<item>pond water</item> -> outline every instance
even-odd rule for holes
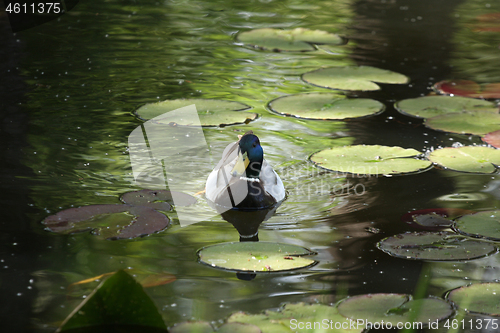
[[[500,35],[493,32],[477,42],[471,38],[470,27],[477,15],[500,12],[500,5],[493,1],[327,0],[313,1],[176,1],[81,1],[75,8],[55,21],[12,35],[5,15],[1,13],[2,129],[0,133],[2,163],[0,200],[2,210],[0,259],[2,300],[1,313],[17,330],[52,332],[92,288],[67,298],[69,284],[120,269],[133,268],[146,274],[171,273],[176,281],[147,289],[168,326],[191,319],[219,322],[235,311],[255,313],[280,306],[283,302],[312,302],[333,303],[349,295],[384,292],[442,296],[448,289],[475,281],[494,281],[500,277],[500,265],[495,255],[471,262],[431,263],[393,258],[374,246],[382,238],[413,229],[400,218],[411,210],[430,208],[458,208],[470,210],[498,210],[500,176],[462,173],[436,168],[421,173],[399,176],[345,177],[316,168],[307,158],[313,153],[329,147],[357,144],[375,144],[413,148],[423,153],[436,148],[462,144],[482,144],[480,137],[433,131],[423,126],[421,120],[400,114],[392,105],[399,100],[427,95],[434,83],[446,79],[468,79],[487,83],[500,81],[498,46]],[[287,273],[261,274],[251,281],[239,280],[235,273],[210,268],[197,262],[197,250],[207,245],[240,240],[237,230],[219,216],[201,198],[191,212],[200,222],[182,227],[172,213],[173,225],[164,231],[139,239],[108,241],[87,233],[60,235],[45,231],[41,221],[48,216],[66,208],[97,204],[117,204],[121,194],[142,189],[134,184],[127,138],[142,122],[132,112],[143,104],[169,99],[198,97],[224,99],[249,104],[260,117],[249,124],[203,129],[216,160],[224,147],[249,129],[259,136],[267,159],[282,178],[289,195],[274,216],[260,225],[259,240],[300,245],[317,252],[317,266]],[[327,91],[303,82],[299,75],[322,66],[367,65],[399,72],[411,78],[409,84],[397,85],[381,84],[380,91],[350,94],[382,101],[386,111],[374,117],[344,121],[302,120],[273,114],[265,107],[270,100],[289,94]],[[348,37],[348,44],[306,53],[275,53],[246,47],[234,41],[237,32],[264,27],[321,29]],[[194,171],[186,191],[192,195],[205,187],[207,165],[195,157],[180,166]]]

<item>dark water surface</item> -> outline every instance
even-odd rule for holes
[[[413,294],[418,283],[423,263],[393,258],[375,248],[378,239],[412,229],[400,220],[410,210],[438,207],[486,210],[499,208],[498,175],[472,175],[436,169],[410,176],[353,178],[348,180],[360,190],[332,194],[332,190],[346,179],[320,171],[306,161],[309,155],[326,147],[354,144],[377,144],[413,148],[423,152],[443,145],[480,143],[480,138],[441,133],[424,128],[421,121],[398,113],[391,105],[398,100],[426,95],[435,81],[453,78],[499,82],[498,58],[471,42],[466,26],[479,14],[500,12],[498,4],[486,1],[427,0],[319,1],[261,1],[82,1],[61,19],[12,35],[5,15],[0,13],[0,116],[2,123],[0,153],[0,241],[0,315],[9,331],[52,332],[83,298],[66,298],[68,284],[119,269],[134,268],[153,273],[174,273],[176,282],[147,289],[168,325],[190,319],[220,321],[235,311],[259,312],[286,302],[309,301],[334,302],[348,295],[382,292]],[[312,268],[292,273],[261,275],[251,281],[240,281],[234,273],[216,270],[197,263],[196,251],[203,246],[239,240],[237,231],[202,202],[191,213],[203,222],[181,228],[176,220],[168,230],[141,239],[106,241],[89,234],[59,235],[46,232],[39,221],[63,209],[85,205],[117,203],[120,194],[141,189],[134,185],[126,138],[141,122],[131,113],[145,103],[169,99],[194,97],[227,99],[250,104],[260,119],[247,125],[204,129],[205,138],[215,152],[247,130],[253,130],[261,139],[266,157],[280,174],[290,195],[274,217],[260,225],[260,240],[296,244],[315,250],[320,263]],[[412,80],[406,85],[382,85],[381,91],[357,94],[384,102],[386,111],[377,117],[341,122],[327,122],[293,119],[270,114],[265,105],[280,95],[324,90],[301,82],[299,75],[319,66],[368,65],[403,73]],[[236,32],[264,27],[321,29],[349,37],[348,45],[308,54],[279,54],[246,48],[234,42]],[[492,281],[499,277],[496,255],[470,263],[429,264],[434,277],[424,293],[440,296],[450,288],[474,281]],[[189,179],[189,188],[203,190],[205,177]],[[301,57],[317,57],[316,67],[300,64]],[[206,167],[194,158],[188,166],[194,170]],[[467,194],[466,200],[460,200],[456,193]],[[378,227],[380,234],[366,231]]]

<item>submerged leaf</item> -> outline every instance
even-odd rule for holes
[[[483,211],[469,215],[465,215],[455,220],[454,229],[463,234],[470,236],[476,237],[480,237],[496,241],[500,241],[500,210],[494,210],[492,211]]]
[[[305,248],[293,245],[285,244],[262,242],[241,242],[239,243],[225,243],[205,247],[198,251],[199,261],[212,267],[235,271],[254,272],[272,272],[298,269],[314,265],[318,262],[314,260],[301,257],[316,254]]]
[[[464,310],[468,312],[493,316],[500,316],[500,283],[479,283],[466,286],[460,287],[449,292],[447,298],[457,305],[459,309]]]
[[[496,171],[496,166],[500,165],[500,150],[488,147],[476,146],[466,146],[455,148],[449,147],[435,150],[427,157],[433,162],[449,169],[462,172],[485,173],[492,173]]]
[[[454,81],[450,80],[445,80],[434,84],[434,89],[441,94],[452,95],[475,98],[493,99],[500,98],[500,83],[495,83],[485,84],[481,86],[477,83],[473,81],[465,80],[458,80]]]
[[[468,260],[482,257],[497,251],[496,247],[486,242],[476,241],[454,233],[446,232],[409,232],[385,238],[378,243],[377,247],[384,252],[392,256],[406,259],[423,260]]]
[[[412,211],[406,214],[401,217],[402,221],[409,224],[413,227],[430,231],[437,231],[445,229],[450,228],[453,223],[452,219],[453,219],[459,216],[472,213],[473,211],[461,209],[453,208],[432,208],[428,209],[424,209]]]
[[[178,99],[174,100],[168,100],[144,105],[134,112],[141,120],[149,120],[174,110],[195,104],[198,114],[201,126],[210,127],[222,126],[247,123],[256,119],[258,114],[249,112],[240,112],[250,109],[251,107],[242,103],[233,101],[209,99]],[[178,118],[175,123],[170,123],[170,119],[165,125],[169,124],[175,126],[177,125],[188,126],[192,125],[192,119],[186,118],[187,123],[182,119]],[[156,118],[155,121],[162,125],[161,119]]]
[[[325,68],[306,73],[302,75],[302,79],[306,82],[317,86],[334,89],[345,90],[352,90],[369,91],[378,90],[381,88],[373,82],[396,84],[403,84],[409,82],[408,78],[404,75],[390,71],[368,66],[337,67]]]
[[[466,111],[464,112],[451,113],[426,119],[424,123],[426,127],[436,130],[461,134],[468,134],[483,135],[496,130],[500,127],[500,114],[486,111]]]
[[[310,119],[340,120],[342,119],[363,117],[377,114],[383,111],[384,105],[376,100],[362,98],[348,99],[342,95],[331,93],[308,93],[281,97],[269,102],[269,108],[273,111],[277,113],[289,116],[294,116],[299,118]]]
[[[495,103],[471,98],[462,97],[440,96],[426,96],[423,97],[408,99],[400,101],[395,104],[396,109],[400,112],[407,115],[420,118],[429,118],[450,113],[466,111],[479,111],[498,112],[498,108],[496,107]]]
[[[254,47],[276,51],[312,51],[316,50],[313,44],[332,44],[336,45],[341,44],[345,41],[338,35],[319,30],[311,30],[302,28],[298,28],[290,30],[286,30],[267,28],[261,28],[240,33],[237,37],[237,40],[243,43]]]
[[[414,172],[424,170],[430,166],[432,162],[425,160],[421,160],[414,158],[421,153],[413,149],[406,149],[399,147],[393,147],[374,145],[354,145],[356,146],[335,147],[323,150],[312,155],[309,159],[319,166],[329,170],[355,174],[388,175]]]

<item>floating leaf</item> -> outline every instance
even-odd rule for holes
[[[438,231],[446,228],[450,228],[453,223],[452,219],[459,216],[472,213],[472,211],[468,210],[453,208],[431,208],[429,209],[415,210],[403,215],[401,218],[403,222],[405,222],[416,228],[422,229],[430,231]]]
[[[138,237],[148,235],[163,230],[169,226],[170,222],[169,218],[163,214],[151,208],[143,206],[117,205],[110,204],[108,205],[92,205],[75,208],[66,209],[48,217],[41,222],[51,231],[65,234],[69,234],[92,230],[92,233],[106,239],[122,239]]]
[[[434,84],[434,89],[441,94],[452,95],[475,98],[493,99],[500,98],[500,83],[495,83],[485,84],[481,86],[474,81],[464,80],[458,80],[454,81],[450,80],[445,80]]]
[[[468,134],[483,135],[496,130],[500,129],[500,114],[486,111],[467,111],[465,112],[460,112],[447,114],[426,119],[424,124],[431,129],[461,134]]]
[[[315,254],[315,253],[305,248],[293,245],[264,242],[241,242],[237,243],[224,243],[205,247],[198,251],[199,261],[213,267],[235,271],[268,272],[281,271],[298,269],[315,265],[317,261],[300,257]]]
[[[144,206],[164,211],[167,211],[171,209],[170,204],[174,204],[173,195],[175,198],[175,206],[188,206],[196,203],[197,199],[192,196],[185,193],[165,190],[148,190],[146,189],[138,191],[128,192],[122,195],[119,199],[124,203],[136,206]]]
[[[310,93],[308,94],[302,94],[286,96],[275,99],[269,103],[269,108],[273,111],[277,113],[289,116],[293,116],[306,119],[318,119],[337,120],[351,118],[363,117],[377,114],[383,111],[384,105],[376,100],[360,98],[352,99],[348,99],[342,95],[331,93]]]
[[[427,96],[423,97],[408,99],[400,101],[395,104],[396,109],[402,113],[411,116],[421,118],[429,118],[445,114],[466,111],[470,111],[474,110],[479,111],[498,112],[498,109],[494,103],[477,99],[462,97],[440,96]]]
[[[213,333],[214,331],[213,327],[208,322],[200,321],[192,321],[188,322],[184,322],[177,324],[174,326],[169,328],[169,332],[172,333]]]
[[[385,175],[406,173],[420,171],[427,168],[432,164],[428,161],[414,158],[421,153],[416,150],[397,147],[393,147],[374,145],[354,145],[356,146],[335,147],[323,150],[312,155],[309,159],[321,167],[330,170],[355,174]]]
[[[466,286],[460,287],[449,292],[447,298],[457,305],[458,308],[465,311],[478,314],[483,314],[491,316],[500,316],[500,283],[479,283]]]
[[[450,147],[434,150],[428,157],[431,161],[444,167],[445,168],[463,172],[484,173],[492,173],[496,171],[496,166],[500,164],[500,150],[488,147],[476,146],[467,146],[455,148]]]
[[[286,30],[267,28],[261,28],[240,33],[237,37],[237,40],[245,44],[262,49],[272,50],[277,52],[284,51],[312,51],[316,50],[313,44],[341,44],[345,41],[338,35],[319,30],[311,30],[302,28],[298,28],[290,30]]]
[[[496,130],[498,131],[491,132],[485,135],[482,139],[485,142],[497,148],[500,148],[500,130]]]
[[[493,211],[484,211],[468,215],[465,215],[455,220],[454,229],[463,234],[470,236],[476,237],[480,237],[496,241],[500,241],[500,211],[495,210]]]
[[[476,241],[454,233],[442,231],[443,232],[409,232],[385,238],[377,244],[378,248],[392,256],[406,259],[425,260],[465,260],[483,257],[496,251],[496,247],[486,242]]]
[[[140,284],[124,271],[119,271],[104,281],[70,314],[62,324],[58,331],[64,331],[84,327],[104,325],[131,325],[151,327],[166,329],[164,322],[154,303],[144,291]],[[145,328],[135,330],[143,332]]]
[[[451,305],[444,300],[436,298],[429,298],[412,300],[411,296],[403,294],[367,294],[347,298],[341,301],[338,306],[338,310],[340,314],[354,321],[361,321],[380,324],[382,321],[386,324],[382,328],[396,328],[398,323],[419,322],[425,324],[439,320],[445,319],[453,314],[453,309]]]
[[[306,82],[317,86],[334,89],[347,90],[354,90],[369,91],[378,90],[381,88],[373,82],[396,84],[403,84],[408,82],[408,78],[401,74],[390,71],[368,66],[337,67],[325,68],[306,73],[302,75],[302,79]]]
[[[199,119],[202,126],[210,127],[219,126],[221,127],[229,125],[247,123],[257,118],[257,114],[248,112],[239,112],[252,108],[245,104],[233,101],[209,99],[177,99],[175,100],[168,100],[160,102],[147,104],[141,107],[135,112],[138,117],[143,120],[149,120],[174,110],[194,104],[198,113]],[[174,125],[179,125],[188,126],[192,123],[183,122],[180,118]],[[161,124],[161,120],[156,119],[155,121]]]

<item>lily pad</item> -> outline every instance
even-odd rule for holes
[[[264,242],[241,242],[237,243],[224,243],[205,247],[198,251],[199,261],[212,267],[233,271],[256,272],[271,272],[293,270],[308,267],[315,265],[317,261],[300,256],[314,255],[315,253],[305,248],[293,245]]]
[[[162,124],[162,119],[155,118],[168,112],[194,104],[198,113],[201,126],[208,127],[221,127],[229,125],[247,123],[256,119],[258,114],[249,112],[240,112],[252,108],[240,102],[221,100],[209,99],[177,99],[175,100],[168,100],[144,105],[134,112],[141,120],[149,120],[154,118],[157,123]],[[185,122],[181,119],[177,119],[175,124],[172,124],[170,119],[166,118],[166,124],[188,126],[192,125],[189,119]]]
[[[431,161],[444,167],[445,168],[461,172],[482,173],[492,173],[496,171],[498,165],[500,165],[500,150],[488,147],[476,146],[467,146],[455,148],[450,147],[434,150],[428,157]]]
[[[496,241],[500,241],[500,210],[495,210],[493,211],[484,211],[473,214],[463,216],[455,220],[454,229],[463,234],[470,236],[476,237],[480,237]]]
[[[490,132],[498,130],[500,127],[500,114],[486,111],[467,111],[465,112],[461,112],[451,113],[426,119],[424,123],[426,127],[436,130],[461,134],[465,134],[484,135]]]
[[[498,131],[491,132],[485,135],[482,139],[485,142],[497,148],[500,148],[500,130],[496,130]]]
[[[141,285],[134,280],[130,275],[123,271],[119,271],[105,280],[77,307],[73,311],[64,321],[58,331],[63,331],[85,327],[104,325],[132,325],[143,326],[143,328],[136,331],[145,331],[144,326],[166,329],[165,324],[154,303],[144,291]]]
[[[302,75],[302,79],[306,82],[320,87],[343,90],[370,91],[381,89],[375,82],[393,84],[405,84],[410,80],[404,75],[390,71],[368,66],[350,66],[348,67],[337,67],[325,68],[306,73]]]
[[[376,145],[354,145],[356,146],[335,147],[323,150],[312,155],[309,159],[319,166],[329,170],[355,174],[384,175],[389,175],[415,172],[423,170],[430,166],[432,162],[425,160],[420,160],[415,157],[421,153],[414,149],[406,149],[399,147],[392,147]]]
[[[497,251],[496,247],[488,243],[469,239],[454,233],[442,231],[443,232],[409,232],[385,238],[378,243],[377,247],[388,254],[395,257],[407,259],[422,260],[436,260],[440,261],[451,260],[467,260],[480,258]]]
[[[475,98],[493,99],[500,98],[500,83],[493,83],[481,85],[473,81],[465,80],[445,80],[439,82],[434,85],[434,89],[438,92],[442,94]]]
[[[198,199],[188,194],[176,191],[160,190],[150,190],[146,189],[143,190],[128,192],[122,195],[119,199],[124,203],[136,206],[144,206],[164,211],[167,211],[171,209],[171,204],[174,204],[173,196],[175,199],[175,206],[188,206],[196,203]]]
[[[412,300],[411,296],[403,294],[367,294],[347,298],[341,301],[338,306],[338,310],[340,314],[354,321],[363,321],[372,323],[372,328],[397,328],[397,325],[403,324],[403,328],[405,323],[419,322],[425,325],[431,322],[447,318],[453,314],[453,309],[451,305],[444,300],[436,298],[429,298]],[[376,326],[381,324],[383,321],[383,326]]]
[[[332,44],[336,45],[343,44],[344,42],[343,38],[338,35],[319,30],[312,30],[301,28],[286,30],[267,28],[262,28],[248,31],[238,34],[237,40],[243,43],[257,48],[271,50],[276,52],[287,51],[312,51],[316,50],[313,44]]]
[[[408,99],[400,101],[395,104],[396,109],[400,112],[407,115],[419,118],[429,118],[445,114],[466,111],[479,111],[498,112],[498,109],[495,103],[471,98],[462,97],[440,96],[427,96],[423,97]]]
[[[375,100],[362,98],[348,99],[344,95],[329,93],[310,93],[308,94],[302,94],[286,96],[275,99],[269,103],[269,108],[273,111],[279,114],[301,118],[308,119],[340,120],[342,119],[363,117],[377,114],[383,111],[385,105]]]
[[[458,288],[453,290],[448,293],[447,298],[453,302],[459,309],[478,314],[483,314],[491,316],[500,316],[500,283],[479,283]]]
[[[107,205],[92,205],[75,208],[66,209],[48,217],[42,221],[48,230],[59,233],[70,234],[82,232],[91,230],[94,235],[98,235],[102,238],[111,240],[133,238],[148,235],[163,230],[169,226],[170,222],[168,217],[152,208],[143,206],[136,206],[117,204],[118,205],[109,204]]]
[[[406,214],[401,217],[402,221],[407,223],[416,228],[423,229],[429,231],[439,231],[447,228],[451,228],[453,223],[452,219],[463,215],[472,213],[473,211],[461,209],[453,208],[432,208],[428,209],[424,209],[412,211]]]

